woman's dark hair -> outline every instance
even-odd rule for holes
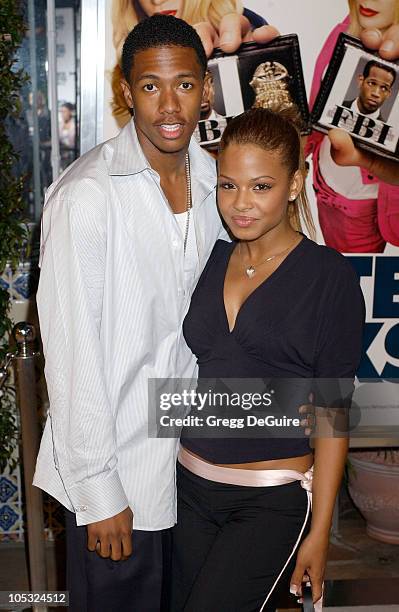
[[[282,162],[287,168],[290,177],[299,169],[303,176],[304,181],[302,189],[295,201],[291,202],[288,211],[291,224],[296,230],[301,230],[301,220],[302,220],[310,236],[315,238],[315,229],[305,188],[306,171],[300,133],[301,119],[299,112],[293,107],[288,109],[272,110],[261,108],[251,109],[231,120],[226,127],[220,142],[219,153],[223,153],[229,144],[246,145],[255,145],[269,152],[274,152],[281,157]]]

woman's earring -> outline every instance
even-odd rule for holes
[[[290,202],[291,200],[291,202],[295,200],[297,196],[292,194],[289,199]]]

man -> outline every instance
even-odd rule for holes
[[[182,324],[192,291],[222,227],[215,204],[215,173],[213,161],[191,138],[200,114],[206,58],[199,36],[188,24],[172,16],[156,16],[140,23],[127,38],[123,50],[124,94],[136,117],[117,136],[82,157],[50,188],[43,214],[40,279],[38,304],[50,402],[49,416],[41,444],[34,484],[49,492],[67,508],[68,554],[68,576],[72,611],[126,611],[155,612],[162,609],[162,566],[167,565],[169,528],[175,523],[174,469],[177,449],[175,439],[148,439],[148,378],[194,377],[195,362],[182,337]]]
[[[392,92],[392,86],[396,77],[396,73],[394,69],[374,60],[370,60],[364,67],[363,74],[358,76],[359,91],[358,98],[351,100],[345,100],[342,105],[356,112],[384,122],[388,120],[380,110],[384,103],[390,96]]]
[[[214,108],[215,96],[215,91],[213,75],[211,71],[207,70],[204,81],[204,90],[203,99],[201,105],[200,121],[201,120],[217,119],[222,116],[217,113]]]

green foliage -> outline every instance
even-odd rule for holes
[[[15,176],[13,169],[18,158],[8,137],[7,127],[13,119],[17,118],[21,110],[19,91],[28,78],[24,71],[16,69],[16,53],[22,41],[26,29],[23,18],[21,3],[17,0],[0,0],[0,170],[0,275],[8,262],[15,268],[20,258],[26,236],[26,230],[22,222],[24,209],[24,204],[22,196],[24,178]],[[6,385],[0,398],[0,471],[8,465],[13,468],[12,454],[18,438],[18,428],[14,408],[14,396],[11,388]],[[8,337],[12,327],[12,322],[9,316],[10,303],[8,291],[0,287],[0,363],[4,360],[8,344]]]
[[[4,471],[8,466],[11,471],[16,467],[16,460],[13,456],[18,442],[18,426],[15,408],[15,403],[11,387],[7,387],[3,389],[4,393],[0,400],[0,473]]]

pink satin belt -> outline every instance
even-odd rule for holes
[[[275,470],[251,470],[225,467],[214,465],[204,461],[188,452],[184,447],[180,447],[178,458],[179,463],[191,472],[205,479],[221,483],[243,486],[257,487],[274,486],[287,484],[296,481],[300,481],[301,486],[307,491],[311,502],[313,472],[313,465],[309,470],[304,473],[294,470],[287,469]]]
[[[194,474],[204,479],[226,484],[255,487],[276,486],[291,483],[296,481],[300,481],[301,486],[306,490],[311,508],[312,502],[312,494],[313,466],[304,473],[294,470],[287,469],[277,470],[250,470],[234,468],[229,468],[211,464],[204,461],[188,452],[184,447],[180,447],[178,455],[178,460],[181,465]],[[315,612],[322,612],[323,606],[323,597],[313,605]]]

